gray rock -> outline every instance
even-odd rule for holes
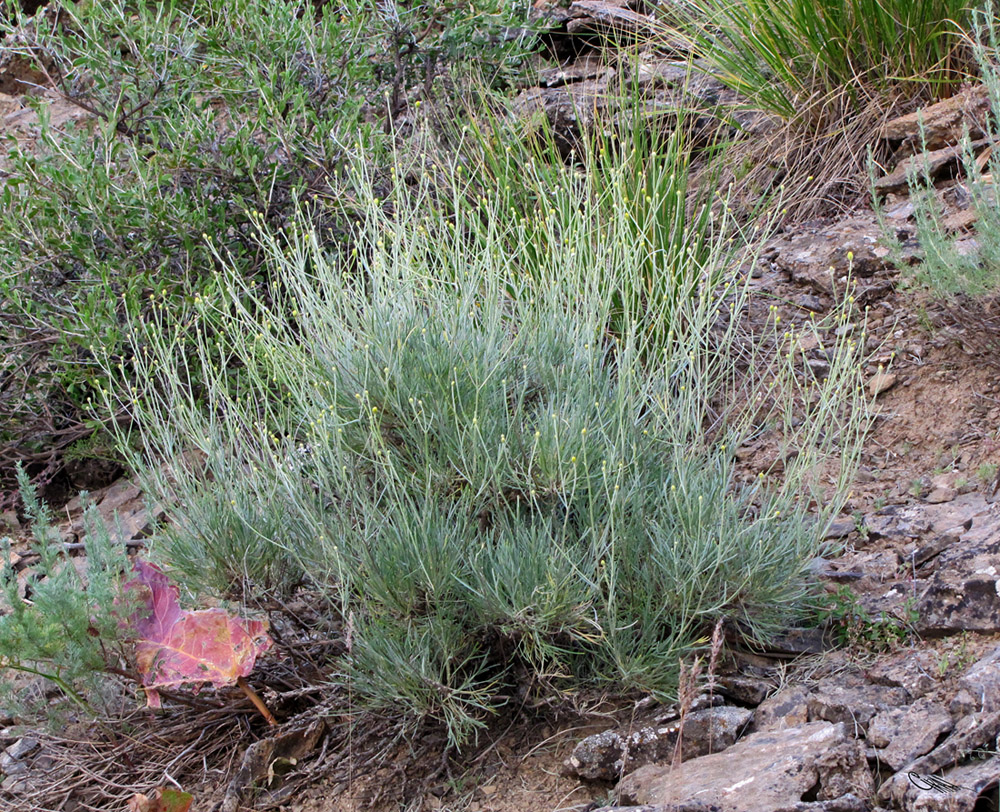
[[[618,788],[620,796],[626,803],[660,805],[668,810],[711,809],[715,812],[774,812],[778,810],[837,809],[831,802],[842,799],[841,809],[865,809],[857,800],[870,796],[874,787],[860,744],[849,736],[843,725],[816,722],[785,730],[754,733],[724,752],[690,760],[672,770],[668,767],[652,765],[641,768],[623,779]],[[702,806],[687,806],[692,802]]]
[[[564,773],[586,780],[615,781],[626,771],[651,763],[672,760],[680,736],[682,761],[725,749],[733,744],[751,719],[752,711],[731,706],[720,706],[692,712],[686,716],[682,732],[680,719],[661,725],[648,724],[629,731],[609,730],[586,738],[579,743],[564,764]]]
[[[966,631],[995,632],[1000,631],[1000,535],[992,542],[956,545],[941,553],[929,584],[917,602],[917,628],[920,633],[932,635],[948,634]]]
[[[809,717],[808,696],[808,691],[799,686],[793,686],[784,689],[774,694],[762,702],[756,709],[754,719],[755,731],[771,731],[797,727],[807,722]]]
[[[13,759],[21,759],[35,751],[40,747],[40,743],[37,739],[30,737],[23,737],[5,749],[5,753]]]
[[[824,534],[824,540],[839,539],[845,538],[857,529],[857,524],[853,518],[847,518],[833,521],[826,530]]]
[[[738,675],[733,676],[720,676],[716,682],[716,690],[734,701],[750,706],[757,706],[765,700],[767,696],[773,692],[775,687],[773,681],[767,679]]]
[[[938,658],[934,651],[906,649],[884,658],[866,669],[866,676],[872,683],[903,688],[912,698],[920,698],[933,689],[936,683],[934,677],[938,664]]]
[[[903,806],[912,785],[908,774],[931,775],[960,763],[971,753],[985,746],[994,749],[992,744],[1000,730],[1000,711],[988,714],[971,714],[959,720],[950,736],[941,744],[929,753],[911,762],[881,785],[878,791],[878,798],[883,803],[891,803],[898,807]]]
[[[948,549],[958,543],[960,539],[960,535],[953,532],[949,532],[938,536],[930,542],[917,549],[911,558],[912,562],[915,566],[920,567],[937,556],[942,552]]]
[[[896,772],[915,759],[928,753],[935,747],[940,736],[951,731],[954,723],[950,712],[940,704],[927,700],[921,700],[910,706],[890,709],[879,713],[870,722],[867,732],[867,739],[875,748],[875,754],[880,761]]]
[[[960,691],[966,691],[972,698],[974,705],[971,712],[990,713],[1000,710],[1000,645],[989,654],[973,664],[959,680],[958,685]]]
[[[936,506],[914,506],[913,510],[919,510],[931,524],[931,530],[936,533],[957,532],[958,527],[963,527],[963,541],[985,541],[995,536],[1000,526],[1000,508],[989,503],[982,493],[967,493],[959,496],[952,502]]]
[[[874,514],[865,517],[864,524],[870,539],[877,539],[886,538],[892,540],[901,540],[918,538],[930,528],[930,521],[924,516],[908,508],[894,505],[881,510]]]
[[[857,675],[847,674],[824,679],[807,698],[810,720],[823,720],[834,723],[844,723],[854,735],[861,735],[866,731],[870,721],[879,713],[895,707],[908,704],[912,699],[903,688],[872,684]]]

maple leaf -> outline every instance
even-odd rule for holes
[[[237,684],[254,699],[244,679],[252,670],[259,655],[267,651],[272,645],[265,622],[233,617],[220,608],[192,611],[182,610],[178,602],[179,590],[159,568],[152,564],[137,560],[132,568],[136,575],[125,587],[139,590],[140,605],[130,619],[135,635],[135,660],[150,707],[161,707],[158,689],[188,684],[200,687],[208,682],[217,687]]]

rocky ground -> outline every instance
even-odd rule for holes
[[[761,305],[778,305],[788,325],[825,313],[848,283],[868,317],[844,328],[863,336],[872,361],[865,374],[877,414],[846,512],[831,529],[829,552],[813,561],[814,571],[838,602],[827,629],[791,630],[768,651],[727,650],[704,692],[674,707],[597,698],[574,711],[516,713],[462,760],[441,761],[439,741],[385,744],[348,733],[350,720],[326,720],[316,706],[290,719],[276,736],[230,714],[207,723],[180,710],[167,720],[132,714],[129,735],[69,729],[58,735],[0,729],[0,794],[7,809],[123,809],[130,794],[170,782],[179,759],[199,809],[275,808],[308,812],[369,808],[531,812],[561,809],[646,812],[733,812],[998,809],[1000,795],[1000,503],[996,498],[1000,465],[1000,337],[908,288],[883,244],[883,229],[867,205],[786,228],[769,242],[751,273]],[[518,103],[526,113],[545,112],[569,151],[619,75],[598,52],[587,50],[542,74],[542,84],[521,94]],[[981,149],[985,95],[975,88],[922,113],[947,226],[963,240],[975,241],[975,223],[956,163],[963,126]],[[875,187],[886,197],[887,222],[907,252],[915,247],[913,209],[907,199],[906,172],[919,140],[916,115],[888,122],[883,133],[896,158]],[[686,83],[684,62],[663,54],[643,56],[632,66],[652,105],[668,109],[679,93],[711,105],[724,102],[726,93],[710,79]],[[124,480],[93,495],[122,544],[140,547],[163,513]],[[576,36],[638,30],[649,20],[626,3],[577,0],[558,23]],[[28,142],[36,135],[37,115],[24,104],[15,70],[7,66],[0,87],[0,129]],[[765,439],[736,453],[749,474],[770,466],[774,454]],[[63,530],[69,556],[81,554],[79,502],[68,503]],[[53,124],[81,118],[80,110],[52,96]],[[155,770],[141,770],[136,752],[157,741]],[[29,573],[32,557],[25,543],[13,550],[15,568]],[[819,346],[805,348],[810,366],[821,374],[825,358]],[[11,512],[2,531],[18,539],[25,531]],[[211,730],[212,748],[200,743],[199,730]]]

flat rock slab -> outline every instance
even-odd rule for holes
[[[872,217],[854,217],[831,226],[811,228],[804,227],[788,237],[780,238],[772,242],[766,256],[792,281],[810,288],[817,293],[827,295],[843,288],[842,279],[847,276],[866,278],[889,269],[888,250],[881,246],[882,230]]]
[[[662,724],[645,724],[630,730],[610,730],[587,737],[578,744],[564,765],[564,773],[588,780],[616,781],[628,770],[659,761],[670,761],[673,757],[680,737],[682,759],[688,759],[719,751],[731,746],[752,718],[753,711],[732,706],[720,706],[692,712],[684,719],[683,730],[679,719]]]
[[[872,719],[867,729],[867,739],[875,748],[874,753],[880,762],[897,771],[934,748],[940,736],[949,733],[953,728],[953,719],[948,709],[938,703],[926,700],[921,700],[909,706],[894,708],[881,712]]]
[[[929,584],[917,603],[917,629],[921,634],[930,635],[952,634],[965,631],[1000,632],[1000,534],[994,541],[987,543],[968,543],[965,539],[941,553],[936,567]]]
[[[660,805],[670,809],[712,809],[716,812],[766,812],[843,799],[849,809],[854,800],[871,796],[874,791],[872,777],[860,744],[850,736],[842,723],[815,722],[779,731],[768,731],[752,734],[723,752],[692,759],[674,768],[652,765],[641,768],[622,780],[618,788],[620,796],[626,803]],[[822,809],[836,807],[812,805],[803,808]]]
[[[881,803],[904,809],[913,809],[912,803],[919,795],[911,779],[911,774],[918,776],[930,776],[952,768],[985,749],[995,750],[995,741],[1000,729],[1000,712],[980,714],[971,714],[959,720],[951,734],[931,752],[911,762],[881,785],[878,791],[878,798]],[[945,810],[951,809],[945,804],[937,808]]]
[[[872,719],[881,712],[907,704],[913,700],[904,688],[869,683],[856,675],[840,675],[822,681],[809,695],[807,701],[810,719],[844,724],[852,733],[863,733]]]

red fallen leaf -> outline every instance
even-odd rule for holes
[[[190,808],[193,798],[191,794],[170,788],[157,788],[152,798],[142,794],[136,794],[126,802],[129,812],[187,812]]]
[[[212,684],[218,687],[238,683],[246,691],[248,687],[243,680],[253,669],[257,657],[272,646],[264,622],[231,617],[222,609],[191,611],[181,610],[177,600],[179,591],[158,567],[138,560],[133,567],[136,576],[126,587],[147,589],[143,606],[133,614],[132,623],[136,635],[135,646],[136,665],[146,691],[148,706],[155,708],[160,706],[158,689],[185,684]]]

